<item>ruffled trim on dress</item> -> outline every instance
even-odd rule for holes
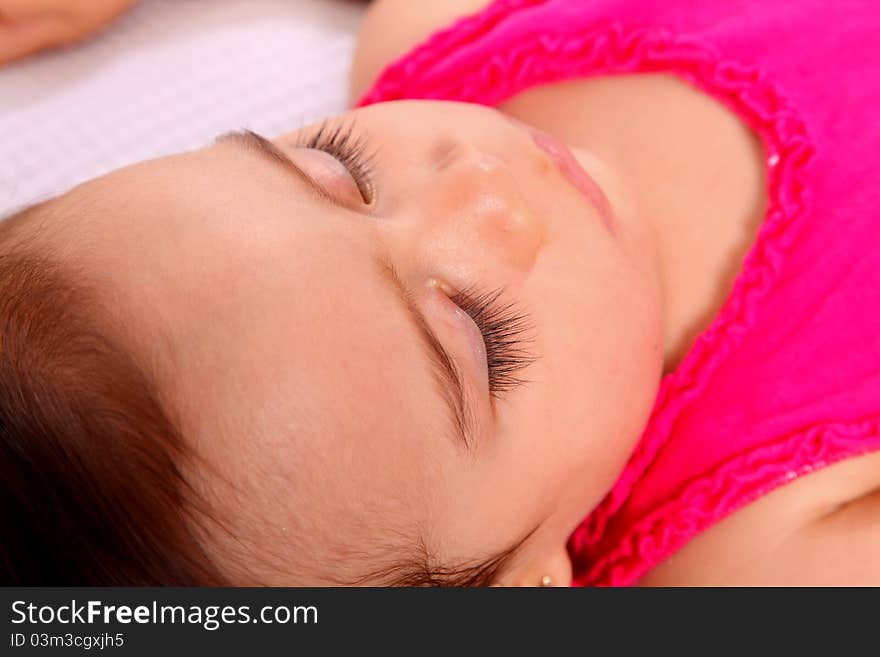
[[[762,225],[725,302],[709,327],[699,335],[677,368],[663,378],[643,436],[613,489],[572,535],[569,544],[576,566],[576,584],[630,584],[678,548],[690,537],[761,494],[817,467],[808,449],[795,449],[794,438],[736,457],[689,484],[678,497],[653,510],[611,545],[601,541],[610,523],[674,431],[678,417],[706,389],[719,365],[737,348],[761,312],[761,304],[778,279],[788,249],[795,240],[810,198],[804,181],[815,150],[801,116],[758,68],[725,58],[713,43],[661,29],[629,29],[618,21],[596,21],[579,26],[570,22],[517,42],[474,65],[471,46],[512,14],[538,8],[548,0],[497,0],[480,13],[459,19],[446,29],[434,33],[423,44],[388,66],[357,106],[404,98],[441,99],[495,105],[530,87],[568,79],[617,74],[655,72],[674,73],[726,105],[761,138],[766,158],[767,208]],[[816,433],[830,441],[820,454],[825,465],[862,451],[871,432],[840,438],[829,429]]]
[[[854,423],[835,423],[818,425],[728,459],[690,483],[674,498],[654,509],[628,528],[625,535],[615,548],[588,565],[589,569],[574,578],[574,585],[609,586],[631,585],[670,554],[686,544],[689,540],[722,518],[768,492],[799,477],[847,458],[880,449],[880,417]]]
[[[356,108],[375,103],[402,99],[421,98],[447,99],[445,89],[477,73],[475,68],[445,70],[444,63],[452,59],[459,48],[479,40],[490,32],[494,27],[514,13],[530,7],[546,4],[547,0],[496,0],[478,13],[461,17],[445,28],[432,33],[423,43],[386,66],[363,97],[355,104]],[[447,98],[451,100],[489,104],[481,100],[466,101],[462,98]],[[438,88],[440,78],[447,78],[447,83],[442,88]]]

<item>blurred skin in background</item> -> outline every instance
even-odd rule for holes
[[[0,66],[43,51],[73,44],[95,34],[136,4],[138,0],[0,0]],[[372,0],[355,0],[366,4]]]
[[[0,66],[44,50],[67,45],[91,36],[135,4],[136,0],[0,0]]]

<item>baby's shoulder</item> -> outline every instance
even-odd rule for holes
[[[775,586],[780,585],[849,586],[880,585],[880,564],[876,557],[880,548],[880,451],[847,459],[798,478],[741,508],[694,538],[640,581],[643,586],[717,585],[726,586]]]
[[[429,37],[433,32],[449,25],[457,18],[476,13],[490,4],[492,0],[427,0],[419,2],[416,10],[412,0],[373,0],[359,28],[349,83],[349,106],[353,106],[375,80],[387,64],[406,53]]]

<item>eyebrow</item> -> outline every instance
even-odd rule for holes
[[[421,310],[391,263],[381,257],[376,259],[380,277],[391,289],[394,295],[400,302],[421,340],[431,363],[439,394],[444,400],[451,423],[453,443],[467,450],[471,450],[476,418],[470,398],[465,392],[463,378],[454,360],[433,331]],[[309,189],[317,201],[346,210],[350,209],[329,193],[313,178],[296,164],[280,149],[268,139],[250,130],[238,130],[222,134],[214,140],[218,144],[225,143],[234,144],[258,154],[276,166],[280,166],[292,173]]]
[[[472,438],[475,432],[476,418],[470,396],[466,394],[462,376],[454,360],[433,331],[421,310],[402,281],[393,265],[380,257],[377,261],[380,275],[395,291],[395,296],[402,300],[404,308],[415,326],[430,357],[439,391],[447,405],[452,424],[454,442],[470,451],[473,446]]]
[[[347,207],[331,194],[309,174],[295,163],[287,154],[268,139],[251,130],[243,129],[226,133],[215,138],[214,143],[219,144],[229,143],[253,152],[290,172],[305,185],[315,199],[322,203],[331,205],[336,208],[347,209]]]

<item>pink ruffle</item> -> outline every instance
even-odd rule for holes
[[[438,89],[434,88],[435,74],[443,75],[443,63],[452,58],[460,46],[479,40],[514,12],[530,7],[544,4],[548,0],[497,0],[476,14],[463,16],[451,23],[448,27],[432,33],[427,40],[385,67],[366,94],[356,103],[355,107],[407,98],[448,98]],[[455,71],[448,77],[453,80],[465,77]],[[431,82],[427,84],[422,74],[431,71]],[[472,68],[470,75],[476,73]]]
[[[605,21],[575,28],[563,26],[493,51],[479,66],[472,66],[474,58],[460,55],[514,13],[538,9],[548,0],[497,0],[479,13],[459,19],[446,29],[434,33],[420,46],[388,66],[357,106],[405,98],[431,98],[495,105],[532,86],[566,79],[641,72],[674,73],[728,106],[761,138],[766,156],[768,204],[764,220],[729,296],[711,325],[699,336],[677,369],[663,378],[643,437],[611,492],[572,535],[569,545],[576,567],[574,584],[631,584],[695,535],[746,503],[793,478],[833,462],[880,447],[880,434],[876,421],[818,426],[734,457],[689,482],[676,498],[665,501],[612,540],[606,529],[673,432],[680,414],[703,393],[720,364],[738,347],[761,311],[761,303],[777,281],[787,251],[795,239],[810,198],[804,181],[815,151],[804,123],[796,110],[759,69],[725,58],[713,44],[657,29],[628,29],[619,22]]]
[[[688,484],[678,496],[657,507],[629,527],[613,550],[602,552],[601,557],[589,562],[589,567],[575,576],[574,585],[605,586],[626,586],[636,582],[657,564],[697,535],[729,514],[768,492],[799,477],[847,458],[880,449],[880,417],[854,423],[834,423],[815,426],[731,458]],[[582,555],[590,552],[590,545],[573,547]]]

